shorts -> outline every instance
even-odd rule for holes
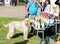
[[[29,18],[29,15],[31,14],[29,14],[25,16],[25,18]]]

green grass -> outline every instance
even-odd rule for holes
[[[23,35],[18,35],[19,34],[21,33],[19,31],[15,31],[15,37],[10,40],[8,40],[6,39],[6,35],[8,31],[8,29],[3,27],[3,25],[2,24],[7,24],[8,22],[11,22],[11,21],[22,21],[23,19],[20,19],[20,18],[4,18],[4,17],[0,17],[0,44],[17,44],[18,42],[19,44],[37,44],[37,41],[40,41],[41,39],[40,38],[34,35],[32,37],[28,38],[28,42],[25,42],[23,38]],[[18,35],[18,36],[17,35]],[[31,36],[31,35],[30,36]]]
[[[20,2],[16,5],[19,6],[24,6],[25,4],[25,2]]]

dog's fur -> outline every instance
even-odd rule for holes
[[[60,41],[55,42],[54,40],[50,39],[50,44],[60,44]]]
[[[60,41],[60,35],[57,36],[57,41]]]
[[[17,30],[18,30],[22,32],[24,37],[24,40],[27,40],[28,35],[28,31],[30,24],[29,19],[27,17],[25,20],[20,22],[18,21],[13,21],[9,23],[6,25],[4,25],[4,27],[8,27],[9,29],[7,36],[7,39],[11,39],[12,36],[13,38],[15,28]]]

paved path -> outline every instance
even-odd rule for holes
[[[25,6],[14,6],[16,7],[12,6],[7,7],[1,6],[0,7],[0,17],[10,17],[15,18],[13,17],[20,18],[24,18],[25,14]]]

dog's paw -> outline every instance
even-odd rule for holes
[[[7,38],[9,40],[12,38]]]
[[[5,37],[9,40],[12,38],[9,37]]]

